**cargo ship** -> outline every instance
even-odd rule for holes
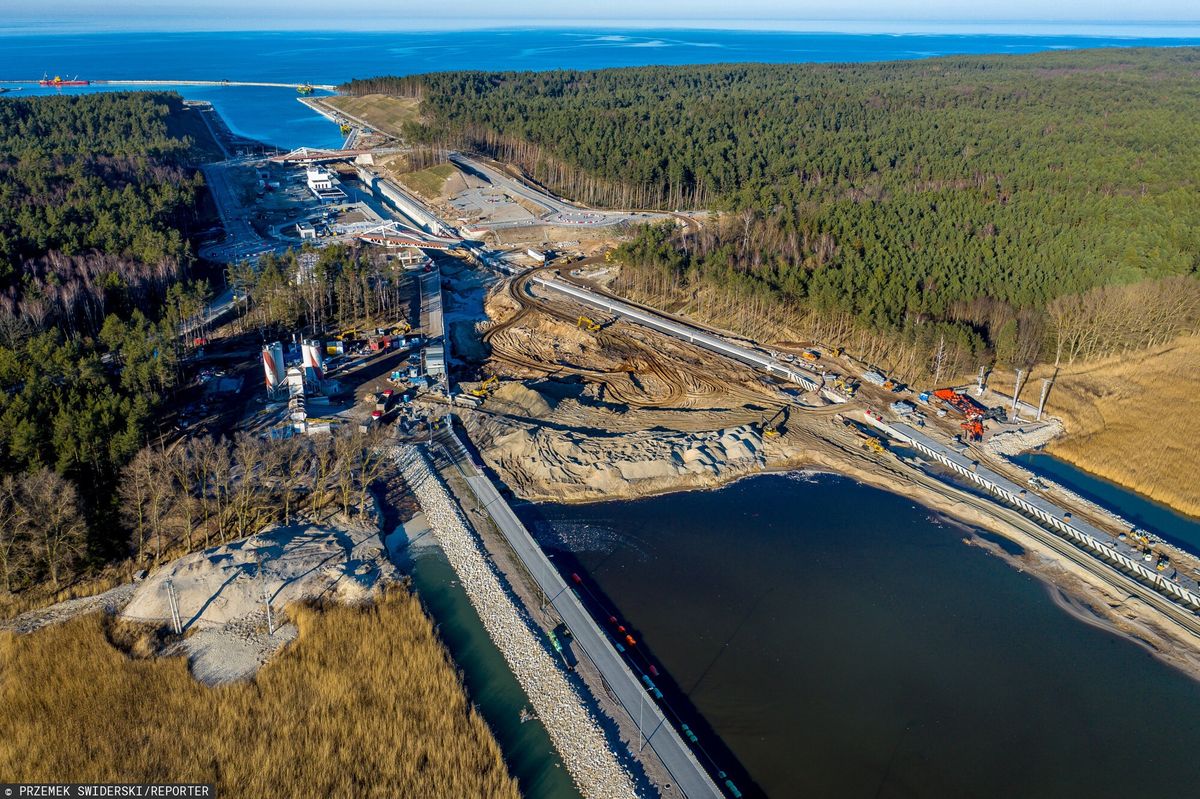
[[[51,87],[74,86],[85,86],[90,85],[90,81],[86,80],[81,80],[77,77],[70,79],[64,79],[60,76],[56,76],[52,79],[45,75],[39,81],[39,85]]]

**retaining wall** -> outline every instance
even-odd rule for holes
[[[1190,610],[1200,609],[1200,594],[1118,550],[1117,538],[1085,521],[1075,518],[1067,511],[1052,502],[1021,487],[997,473],[904,424],[886,424],[869,415],[866,420],[891,436],[907,443],[928,457],[951,469],[987,491],[1035,518],[1048,528],[1086,551],[1119,568]]]

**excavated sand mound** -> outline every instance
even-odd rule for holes
[[[370,600],[384,583],[397,576],[374,530],[339,529],[300,524],[277,527],[241,540],[182,557],[152,573],[137,589],[121,616],[127,620],[172,626],[169,591],[173,591],[186,637],[180,645],[188,657],[193,677],[212,685],[250,678],[274,653],[298,635],[295,626],[286,623],[283,612],[289,602],[321,598],[357,605]],[[270,621],[264,596],[270,601]]]
[[[554,407],[546,396],[530,388],[519,382],[514,381],[504,383],[496,389],[489,401],[491,406],[500,408],[507,413],[535,418],[542,418],[548,415],[553,411]]]
[[[624,434],[598,439],[583,434],[550,432],[544,429],[510,425],[494,434],[490,446],[483,450],[484,457],[522,497],[538,500],[569,500],[639,496],[682,487],[695,488],[721,484],[732,477],[765,467],[762,438],[750,424],[716,431],[689,433],[656,430]]]
[[[390,569],[376,532],[332,529],[306,524],[277,527],[238,541],[187,555],[155,571],[141,584],[121,615],[130,620],[169,623],[171,619],[167,583],[173,587],[184,627],[214,627],[240,619],[262,609],[264,589],[273,607],[281,610],[287,603],[321,597],[348,603],[360,603],[369,599],[381,577],[389,576]]]

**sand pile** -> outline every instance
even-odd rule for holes
[[[489,407],[494,408],[508,414],[538,418],[542,418],[550,414],[554,408],[551,399],[519,382],[513,381],[501,384],[493,393],[488,401]]]
[[[761,434],[751,425],[701,432],[642,431],[606,437],[511,424],[498,424],[489,445],[482,450],[485,459],[519,495],[527,499],[581,501],[592,499],[642,496],[663,491],[718,485],[738,475],[762,469],[766,465]]]
[[[138,588],[120,616],[126,620],[172,626],[170,592],[174,595],[185,634],[190,633],[183,643],[196,678],[212,684],[248,677],[279,648],[296,636],[294,627],[283,623],[287,603],[324,598],[352,605],[371,600],[384,583],[397,577],[374,529],[346,529],[303,524],[274,527],[242,540],[187,555],[153,572]],[[268,630],[266,602],[270,603],[275,630]]]

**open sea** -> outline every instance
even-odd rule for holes
[[[4,81],[40,79],[44,74],[91,79],[219,80],[335,84],[357,77],[463,69],[514,70],[578,69],[722,62],[852,62],[909,59],[958,54],[1015,54],[1074,48],[1200,45],[1195,26],[1180,28],[1181,35],[1125,36],[974,34],[851,34],[754,31],[638,29],[544,30],[503,29],[456,32],[377,32],[49,33],[5,26],[0,20],[0,85],[19,89],[9,96],[76,90],[18,86]],[[292,90],[213,87],[178,87],[185,97],[212,101],[236,132],[282,147],[334,146],[341,141],[336,128],[297,102]]]

